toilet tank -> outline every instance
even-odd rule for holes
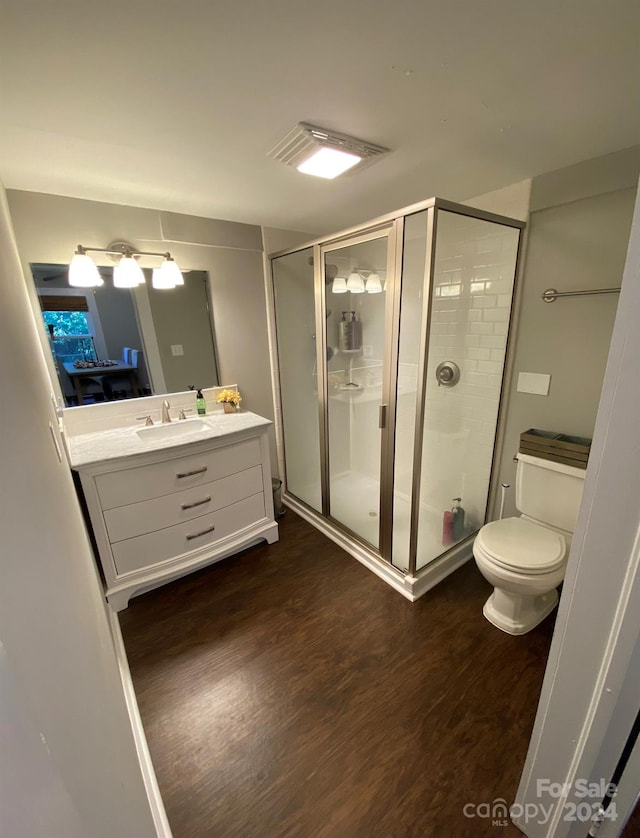
[[[544,524],[573,533],[581,500],[586,470],[520,453],[517,455],[516,494],[516,506],[522,514]]]

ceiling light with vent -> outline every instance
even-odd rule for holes
[[[284,139],[269,152],[269,156],[295,168],[302,173],[308,174],[327,179],[332,179],[348,171],[360,170],[390,151],[389,149],[340,133],[302,122],[289,132]]]

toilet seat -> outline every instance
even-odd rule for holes
[[[488,560],[507,570],[532,574],[539,574],[551,572],[561,566],[565,558],[567,548],[565,539],[560,533],[519,517],[513,517],[492,522],[482,527],[476,539],[476,543]]]

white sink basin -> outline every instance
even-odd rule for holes
[[[190,436],[205,431],[210,431],[212,427],[209,423],[202,419],[198,418],[173,421],[171,423],[161,424],[139,428],[136,432],[139,438],[144,441],[172,440],[185,436]]]

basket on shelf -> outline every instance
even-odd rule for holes
[[[591,445],[591,439],[535,429],[530,429],[525,432],[521,433],[519,451],[521,453],[580,468],[586,469]]]

